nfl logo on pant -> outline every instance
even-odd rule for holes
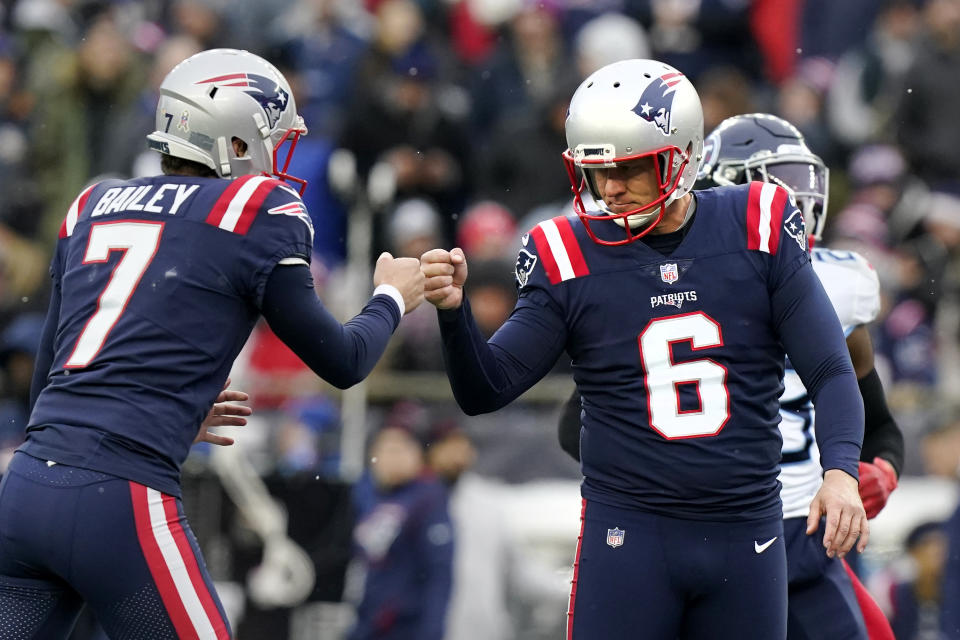
[[[625,531],[615,527],[615,528],[607,530],[606,544],[612,548],[616,548],[623,545],[624,539]]]

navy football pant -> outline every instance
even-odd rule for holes
[[[585,501],[568,614],[567,640],[593,640],[604,638],[655,640],[783,640],[786,636],[787,602],[786,560],[781,519],[738,522],[710,522],[676,519]]]
[[[784,519],[784,531],[787,547],[789,592],[788,635],[789,640],[866,640],[868,636],[854,587],[841,559],[827,557],[822,543],[825,524],[823,520],[816,534],[806,535],[806,517]]]
[[[88,604],[110,638],[128,640],[229,639],[230,628],[178,499],[112,475],[58,464],[52,465],[22,453],[16,453],[0,486],[0,640],[56,640],[67,637],[84,602]]]

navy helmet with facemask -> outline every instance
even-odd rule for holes
[[[809,149],[800,131],[788,121],[770,114],[757,113],[734,116],[724,120],[706,137],[703,157],[698,176],[698,186],[743,184],[752,181],[770,182],[786,188],[794,197],[813,239],[820,240],[826,218],[829,183],[829,171],[821,159]]]

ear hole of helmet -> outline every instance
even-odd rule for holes
[[[237,157],[243,157],[246,153],[248,149],[248,146],[246,142],[238,137],[234,136],[231,140],[233,144],[233,147]]]

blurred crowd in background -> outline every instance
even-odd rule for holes
[[[258,0],[12,0],[0,11],[0,466],[22,439],[33,358],[48,294],[47,267],[59,226],[73,197],[92,180],[159,174],[159,155],[146,150],[144,135],[154,129],[158,84],[176,63],[200,50],[221,46],[248,49],[275,63],[289,80],[310,134],[299,143],[290,173],[310,180],[304,199],[317,228],[313,269],[318,291],[343,320],[367,299],[371,261],[381,250],[415,258],[431,247],[463,247],[470,261],[472,307],[482,329],[491,334],[509,314],[516,296],[512,273],[520,235],[540,220],[571,211],[569,185],[561,165],[567,104],[576,86],[592,71],[619,58],[654,57],[689,75],[702,97],[707,132],[728,116],[759,110],[793,121],[832,171],[825,245],[861,251],[879,272],[884,306],[871,331],[890,405],[906,437],[905,492],[914,480],[914,511],[876,520],[876,547],[861,569],[904,639],[930,638],[945,555],[942,522],[954,509],[960,447],[960,0]],[[425,630],[446,624],[450,640],[560,637],[577,526],[579,470],[556,445],[556,417],[572,386],[567,361],[519,402],[490,416],[467,418],[455,409],[444,375],[434,308],[424,305],[405,318],[382,364],[359,392],[341,394],[316,379],[264,326],[258,327],[233,371],[234,386],[249,391],[256,417],[240,436],[242,453],[279,502],[289,545],[271,545],[248,504],[218,481],[213,451],[198,449],[186,469],[185,506],[240,638],[337,638],[359,613],[358,633],[415,614]],[[312,562],[315,576],[305,588],[283,570],[284,558]],[[370,465],[348,463],[344,447],[352,439]],[[389,558],[394,540],[407,540],[402,558]],[[74,637],[97,637],[87,620]]]

